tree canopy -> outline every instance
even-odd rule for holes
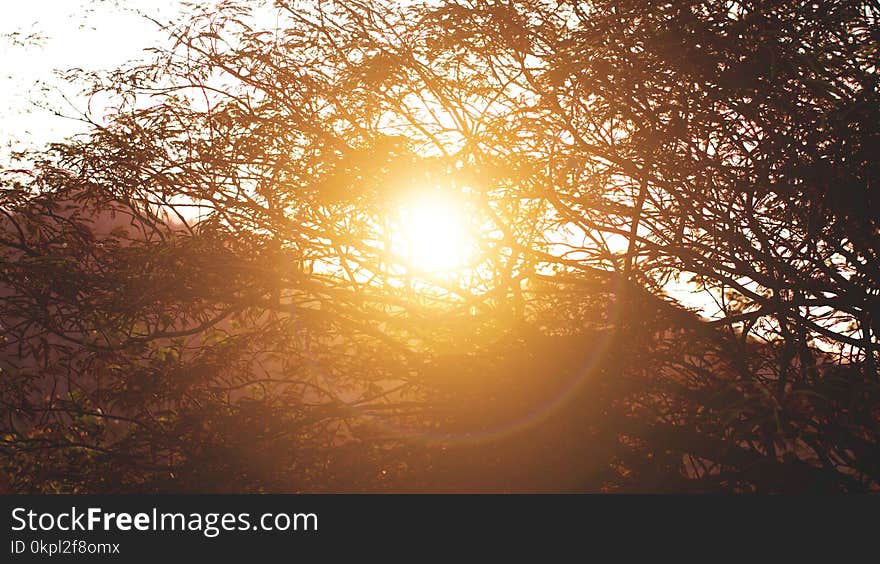
[[[110,95],[118,106],[106,120],[84,114],[89,133],[25,155],[2,175],[0,249],[0,444],[8,486],[15,491],[871,491],[880,487],[878,352],[880,348],[880,245],[878,55],[880,6],[869,1],[790,3],[498,0],[273,2],[226,1],[161,26],[170,39],[148,62],[79,77],[92,94]],[[462,253],[451,265],[433,266],[407,246],[406,215],[415,201],[428,202],[421,216],[437,240],[451,239],[450,225],[430,221],[446,203],[456,210]]]

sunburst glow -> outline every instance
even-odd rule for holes
[[[393,246],[410,268],[423,273],[439,273],[455,271],[464,268],[473,257],[475,250],[475,242],[469,224],[467,211],[463,205],[450,199],[435,197],[424,197],[400,205],[397,224],[392,231],[392,240]]]

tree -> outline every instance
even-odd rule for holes
[[[89,77],[94,92],[113,92],[120,112],[85,136],[33,156],[32,175],[10,175],[4,185],[3,438],[12,486],[20,490],[105,491],[246,491],[431,490],[864,491],[878,487],[876,204],[877,90],[877,7],[867,2],[837,2],[807,10],[787,5],[613,2],[452,2],[408,4],[365,2],[274,3],[272,26],[261,26],[262,6],[227,2],[164,28],[173,40],[151,63]],[[415,191],[443,194],[461,201],[478,242],[465,265],[451,273],[428,272],[396,248],[395,213]],[[674,280],[712,296],[718,307],[696,313],[667,294]]]

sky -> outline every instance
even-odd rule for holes
[[[62,139],[85,129],[83,123],[57,116],[38,104],[42,104],[68,115],[74,115],[88,106],[88,99],[79,94],[80,87],[64,81],[58,73],[73,68],[89,70],[109,70],[129,61],[145,57],[144,49],[163,43],[165,36],[144,14],[162,21],[173,18],[185,10],[184,0],[31,0],[6,6],[0,22],[0,170],[8,165],[10,152]],[[668,293],[683,303],[706,312],[716,310],[708,294],[694,295],[690,284],[671,283],[666,288]]]
[[[137,11],[162,19],[172,17],[182,9],[182,0],[30,0],[26,2],[6,2],[0,22],[0,161],[5,160],[11,151],[52,141],[80,131],[83,126],[76,121],[55,116],[51,112],[35,107],[35,103],[48,103],[52,107],[68,114],[76,113],[63,99],[68,98],[80,109],[86,106],[87,100],[79,94],[79,87],[64,82],[57,72],[73,68],[92,70],[111,69],[130,60],[142,58],[144,48],[160,42],[163,37],[154,24],[142,16]]]

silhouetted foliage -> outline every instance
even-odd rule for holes
[[[26,165],[2,177],[0,431],[5,472],[14,491],[798,491],[853,492],[880,488],[878,352],[880,324],[878,205],[880,8],[873,2],[778,3],[481,1],[397,2],[332,0],[317,2],[225,2],[163,27],[171,39],[150,63],[84,77],[91,89],[119,102],[115,115],[91,123],[89,134],[22,157]],[[452,194],[466,205],[479,245],[460,274],[429,273],[393,249],[391,218],[413,190]],[[714,302],[699,307],[672,290],[683,287]]]

